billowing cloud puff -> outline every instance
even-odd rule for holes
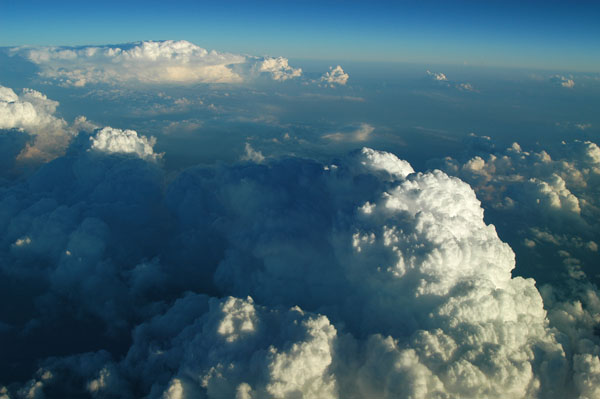
[[[49,99],[43,94],[33,89],[24,89],[22,94],[18,95],[10,88],[0,86],[0,129],[15,129],[28,133],[34,137],[33,143],[28,144],[19,155],[20,159],[35,158],[45,160],[52,159],[64,151],[73,135],[73,131],[64,119],[56,117],[55,113],[59,103]]]
[[[432,72],[428,70],[426,72],[428,76],[437,81],[446,81],[448,80],[445,74],[440,72]]]
[[[24,53],[29,60],[40,66],[41,76],[57,80],[67,86],[84,86],[91,83],[106,83],[113,84],[126,82],[184,84],[195,83],[224,83],[241,82],[241,76],[232,70],[231,65],[247,62],[245,56],[206,50],[190,42],[166,40],[168,41],[148,41],[119,46],[91,46],[79,48],[55,47],[45,47],[33,49],[16,49],[15,51]]]
[[[355,127],[348,131],[340,132],[328,133],[322,136],[325,139],[333,141],[342,142],[360,142],[367,141],[370,137],[371,133],[374,131],[374,127],[366,123],[362,123],[359,127]]]
[[[259,72],[263,72],[270,73],[273,79],[279,81],[283,81],[297,77],[302,75],[302,68],[294,68],[289,65],[287,59],[282,57],[273,58],[271,57],[266,57],[260,64]]]
[[[333,88],[335,85],[345,85],[349,79],[349,75],[346,73],[344,71],[340,65],[338,65],[334,68],[330,66],[330,71],[326,72],[321,78],[320,81]]]
[[[506,150],[488,153],[482,152],[463,163],[450,159],[445,160],[445,169],[471,183],[488,208],[488,219],[498,222],[501,235],[511,244],[522,261],[519,270],[521,274],[534,277],[542,287],[542,291],[551,326],[557,329],[565,350],[573,354],[569,360],[577,389],[583,397],[597,397],[596,382],[600,377],[600,368],[597,367],[600,341],[594,331],[598,321],[598,276],[596,268],[600,226],[600,208],[598,187],[600,183],[600,149],[595,143],[588,141],[574,141],[536,151],[525,151],[516,143]]]
[[[154,152],[153,147],[157,141],[154,137],[148,138],[144,136],[138,136],[137,132],[132,130],[122,130],[109,127],[105,127],[97,132],[94,136],[90,137],[91,145],[91,149],[107,153],[134,154],[143,159],[152,160],[156,160],[162,157],[162,154],[158,154]]]

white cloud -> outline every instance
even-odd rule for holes
[[[270,73],[273,79],[279,81],[283,81],[297,77],[300,77],[302,74],[302,68],[294,68],[289,65],[287,59],[282,57],[273,58],[271,57],[267,57],[261,62],[259,70],[261,72],[265,72]]]
[[[109,153],[134,154],[140,158],[155,161],[161,158],[163,154],[158,154],[154,152],[153,147],[157,140],[153,137],[148,138],[144,136],[138,136],[137,132],[129,129],[123,130],[109,127],[105,127],[98,131],[94,136],[90,137],[91,145],[92,150]]]
[[[64,119],[56,117],[55,113],[59,103],[49,99],[43,94],[31,89],[23,89],[22,94],[18,95],[10,88],[0,86],[0,129],[16,129],[28,133],[34,137],[33,143],[29,143],[19,155],[19,159],[34,159],[49,160],[61,154],[66,148],[75,132],[68,125]]]
[[[88,84],[101,83],[113,84],[131,82],[158,84],[164,83],[175,84],[204,83],[232,83],[242,81],[242,77],[231,68],[232,65],[246,62],[246,57],[238,55],[206,50],[190,42],[166,40],[168,41],[148,41],[118,46],[91,46],[80,48],[45,47],[33,49],[19,49],[13,50],[25,54],[29,60],[40,66],[41,76],[57,80],[62,84],[69,86],[84,86]]]
[[[52,373],[53,378],[34,377],[30,382],[10,384],[10,394],[29,391],[69,397],[85,391],[97,396],[188,398],[407,398],[558,398],[594,395],[599,338],[594,335],[598,300],[591,293],[583,297],[583,312],[575,305],[546,302],[551,325],[534,280],[511,276],[516,256],[486,221],[481,203],[469,185],[438,170],[416,174],[409,163],[390,153],[363,148],[329,164],[298,158],[273,159],[261,166],[245,163],[195,167],[167,178],[158,163],[95,155],[88,147],[72,145],[68,155],[34,173],[25,183],[0,189],[0,258],[0,276],[14,275],[34,286],[7,286],[0,299],[12,298],[26,321],[10,327],[17,334],[27,326],[27,340],[19,341],[10,365],[25,360]],[[568,167],[544,153],[527,153],[518,144],[492,158],[482,154],[467,165],[454,161],[455,170],[496,189],[513,184],[535,185],[518,165],[548,172],[535,175],[562,198],[567,198],[557,174],[571,194],[577,192],[570,183],[592,177],[597,146],[581,141],[573,147],[582,157]],[[153,142],[132,132],[104,127],[91,140],[96,150],[123,152],[154,159]],[[46,359],[29,342],[64,345],[64,334],[75,326],[95,339],[90,347],[74,348],[68,355]],[[127,349],[91,352],[116,342]],[[25,236],[31,240],[27,245],[11,246]],[[592,252],[587,240],[580,240],[582,251]],[[581,171],[581,176],[563,174],[572,167]],[[219,293],[223,298],[210,297],[201,293]],[[565,250],[562,259],[575,262]],[[536,246],[547,245],[534,235]],[[581,215],[587,206],[580,201]]]
[[[437,81],[446,81],[448,80],[445,74],[440,72],[432,72],[428,70],[425,72],[433,79]]]
[[[552,76],[551,81],[565,88],[572,88],[576,85],[572,77],[567,77],[560,75],[556,75]]]
[[[256,163],[261,163],[263,162],[265,158],[263,154],[259,151],[255,150],[251,145],[250,143],[246,142],[245,145],[245,152],[243,156],[242,154],[241,160],[246,161],[250,161]]]
[[[362,142],[367,141],[370,137],[371,133],[374,131],[374,127],[366,123],[362,123],[359,127],[355,128],[352,130],[345,132],[339,132],[329,133],[322,136],[322,138],[333,141],[342,142]]]
[[[474,87],[469,83],[459,83],[458,85],[457,83],[457,88],[464,91],[469,91],[474,92],[476,91]]]
[[[326,72],[321,78],[320,81],[323,82],[333,88],[336,84],[339,85],[345,85],[349,78],[349,74],[345,73],[340,65],[338,65],[334,68],[330,66],[330,71]]]
[[[578,129],[583,131],[591,128],[592,126],[592,124],[590,123],[579,123],[574,126]]]

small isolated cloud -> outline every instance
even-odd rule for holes
[[[330,71],[326,72],[321,78],[320,81],[325,83],[331,87],[334,87],[334,85],[345,85],[349,79],[349,75],[346,73],[344,71],[340,65],[338,65],[334,68],[330,66]]]
[[[137,132],[133,130],[123,130],[110,127],[105,127],[96,133],[96,136],[90,137],[91,145],[91,149],[106,153],[134,154],[140,158],[147,160],[155,161],[161,158],[163,154],[158,154],[154,152],[153,147],[157,140],[153,137],[148,138],[144,136],[138,136]]]
[[[302,68],[295,68],[291,67],[288,63],[288,59],[281,57],[273,58],[269,57],[264,59],[260,65],[259,71],[262,72],[270,73],[273,79],[277,81],[283,81],[297,77],[300,77],[302,74]]]
[[[554,75],[551,79],[551,81],[558,85],[562,87],[568,88],[572,88],[576,85],[572,77],[567,77],[560,75]]]
[[[257,163],[261,163],[263,162],[265,158],[263,154],[259,151],[255,150],[250,144],[251,143],[246,142],[245,147],[245,152],[243,156],[242,155],[241,160],[254,162]]]
[[[467,91],[476,91],[470,83],[458,83],[456,87],[460,90]]]
[[[575,124],[575,127],[580,130],[584,131],[591,128],[592,126],[592,124],[590,123],[577,123],[579,124]]]
[[[74,134],[77,127],[86,128],[81,123],[70,127],[64,119],[57,117],[55,113],[59,103],[50,99],[38,91],[25,88],[19,96],[11,88],[0,86],[0,129],[14,129],[33,136],[33,141],[27,144],[19,155],[19,159],[31,159],[50,160],[61,154],[66,148]],[[86,120],[79,117],[79,121]]]
[[[367,141],[370,137],[371,133],[374,131],[374,127],[366,123],[362,123],[360,126],[351,129],[347,131],[342,131],[331,133],[326,134],[322,136],[322,138],[333,141],[340,142],[362,142]]]
[[[458,82],[450,81],[444,73],[438,72],[432,72],[428,69],[426,72],[430,79],[435,82],[442,86],[449,87],[453,87],[459,90],[463,91],[474,92],[478,91],[473,87],[471,83],[465,82]]]
[[[107,83],[111,84],[124,82],[185,84],[194,83],[230,83],[242,81],[242,77],[231,69],[231,65],[247,62],[244,56],[207,50],[187,41],[168,41],[148,41],[116,46],[93,46],[73,48],[65,47],[46,47],[31,49],[14,49],[13,52],[22,53],[31,61],[41,68],[41,76],[59,81],[63,85],[80,87],[92,83]]]
[[[443,73],[432,72],[428,70],[427,69],[427,74],[433,79],[437,81],[446,81],[448,80],[445,74]]]

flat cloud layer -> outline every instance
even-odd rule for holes
[[[544,294],[552,310],[547,314],[534,280],[510,276],[516,262],[511,248],[499,239],[494,226],[485,223],[481,204],[468,184],[439,170],[416,174],[410,165],[392,154],[364,148],[328,165],[295,157],[191,168],[167,179],[152,149],[152,142],[132,131],[105,128],[90,136],[82,132],[72,143],[66,155],[46,164],[26,180],[3,184],[0,193],[0,259],[0,300],[13,305],[1,308],[0,339],[13,344],[3,349],[1,394],[9,398],[50,396],[188,398],[532,398],[594,397],[596,390],[599,338],[592,333],[600,302],[590,288],[579,302],[555,300],[550,288]],[[597,147],[585,142],[581,149],[594,164]],[[560,183],[542,178],[552,190],[562,190]],[[532,190],[542,193],[546,189],[531,181]],[[470,168],[483,170],[478,160]]]

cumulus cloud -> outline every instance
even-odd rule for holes
[[[302,68],[294,68],[289,65],[287,59],[282,57],[273,58],[271,57],[266,57],[260,64],[259,72],[263,72],[270,73],[273,79],[279,81],[283,81],[294,78],[302,76]]]
[[[335,85],[345,85],[349,78],[349,74],[345,73],[340,65],[337,65],[335,68],[331,67],[329,71],[324,74],[321,78],[320,81],[333,88]]]
[[[322,138],[333,141],[340,142],[362,142],[367,141],[370,137],[372,132],[375,130],[374,127],[366,123],[362,123],[358,127],[350,129],[347,131],[340,132],[328,133],[322,136]]]
[[[428,70],[426,72],[428,76],[430,76],[433,80],[440,81],[446,81],[448,80],[445,74],[440,72],[432,72]]]
[[[520,274],[534,277],[542,288],[545,308],[549,311],[550,324],[569,339],[560,338],[566,351],[574,354],[568,360],[575,375],[575,384],[582,397],[592,397],[597,394],[592,387],[600,375],[600,370],[595,367],[599,341],[589,320],[597,319],[598,275],[596,270],[600,220],[600,205],[598,201],[598,185],[600,181],[600,148],[588,140],[557,144],[547,143],[547,148],[528,152],[516,143],[507,149],[499,151],[483,151],[465,162],[446,158],[444,169],[471,183],[488,208],[488,219],[498,223],[502,237],[511,244],[522,261],[519,270]]]
[[[456,87],[461,90],[466,91],[472,91],[470,92],[476,91],[474,87],[469,83],[458,83]]]
[[[78,87],[96,83],[107,83],[112,84],[129,82],[182,84],[197,83],[232,83],[242,81],[242,77],[232,69],[232,65],[246,63],[246,57],[238,55],[207,50],[187,41],[168,41],[148,41],[118,46],[90,46],[74,48],[62,47],[46,47],[30,49],[19,49],[13,50],[25,55],[32,62],[40,66],[41,70],[40,75],[57,81],[64,85]]]
[[[0,394],[12,397],[32,395],[173,398],[193,397],[216,398],[494,398],[560,398],[595,394],[598,337],[583,331],[594,323],[583,313],[573,324],[567,316],[561,332],[551,327],[535,280],[512,276],[516,256],[485,220],[481,202],[468,184],[439,170],[416,174],[410,164],[390,153],[363,148],[328,164],[291,157],[262,162],[193,167],[168,178],[153,157],[152,143],[132,131],[104,128],[91,137],[81,133],[64,156],[45,165],[28,178],[0,190],[0,275],[0,299],[13,305],[0,310],[9,327],[0,329],[2,341],[13,343],[0,368],[11,382]],[[572,326],[581,344],[575,352],[565,335]],[[589,162],[595,163],[595,147],[582,143]],[[586,310],[594,316],[594,297],[589,295]],[[487,170],[478,160],[471,165],[473,171]],[[53,357],[33,342],[54,348]],[[551,181],[562,201],[560,183]],[[569,315],[578,310],[563,304]],[[553,325],[561,325],[558,312]]]
[[[259,151],[255,150],[248,141],[245,145],[245,153],[242,155],[241,160],[245,161],[249,161],[257,163],[262,163],[265,159],[264,155]]]
[[[32,158],[48,160],[60,155],[66,148],[74,133],[65,120],[54,115],[59,103],[49,99],[43,94],[35,90],[25,88],[19,96],[10,88],[0,86],[0,129],[16,129],[33,136],[33,143],[28,143],[19,155],[20,159],[28,159]]]
[[[576,85],[572,77],[567,77],[560,75],[556,75],[552,76],[551,81],[560,86],[566,88],[572,88]]]
[[[437,83],[439,85],[447,87],[453,87],[461,91],[472,92],[478,92],[471,83],[465,82],[454,82],[450,81],[444,73],[438,72],[432,72],[429,70],[425,70],[430,79]]]
[[[163,154],[158,154],[154,152],[153,148],[156,143],[156,139],[152,136],[149,140],[146,136],[138,136],[137,132],[132,130],[124,130],[108,127],[104,127],[95,134],[94,136],[90,137],[91,145],[91,149],[94,150],[109,153],[134,154],[140,158],[155,161],[161,158]]]

